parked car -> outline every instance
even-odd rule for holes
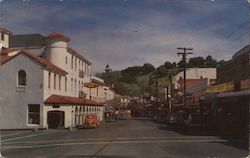
[[[85,120],[82,125],[78,125],[77,127],[78,129],[85,128],[96,128],[100,126],[100,121],[97,116],[98,115],[92,114],[88,114],[87,116],[86,114]]]
[[[185,118],[186,120],[186,113],[184,112],[179,112],[175,113],[170,113],[169,117],[169,121],[168,121],[170,124],[183,125],[184,123]]]
[[[199,113],[192,113],[188,115],[188,117],[185,121],[185,125],[194,127],[195,125],[195,127],[200,126],[202,125],[202,121],[201,116]]]

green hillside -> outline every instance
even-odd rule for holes
[[[146,63],[141,66],[132,66],[120,71],[109,71],[102,73],[97,74],[97,76],[104,79],[105,83],[113,86],[118,94],[125,95],[140,96],[146,93],[151,95],[155,95],[157,82],[158,80],[158,88],[165,87],[170,84],[170,80],[171,76],[175,75],[180,72],[183,65],[183,60],[178,63],[166,61],[164,64],[156,68],[150,63]],[[223,61],[218,61],[212,58],[212,56],[208,56],[205,58],[199,56],[197,57],[190,58],[186,64],[187,68],[198,67],[202,68],[207,67],[216,67],[216,65],[225,62]],[[111,70],[107,64],[106,69]]]

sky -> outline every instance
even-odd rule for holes
[[[145,63],[150,63],[157,67],[163,64],[167,61],[174,62],[178,62],[182,59],[177,54],[177,47],[182,47],[193,48],[193,54],[188,57],[200,56],[204,57],[211,55],[218,60],[230,60],[234,54],[250,42],[249,22],[250,20],[249,6],[246,0],[0,0],[0,25],[6,28],[16,34],[40,33],[46,35],[52,32],[59,32],[71,38],[71,41],[67,44],[92,62],[92,73],[103,72],[107,63],[114,70],[121,70],[130,66],[142,65]]]

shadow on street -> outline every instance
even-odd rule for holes
[[[184,126],[172,125],[165,122],[161,122],[153,121],[155,122],[157,127],[162,130],[173,131],[180,134],[184,136],[215,136],[223,140],[225,140],[225,142],[221,142],[219,143],[246,150],[248,150],[248,138],[246,133],[239,133],[232,135],[224,135],[218,134],[218,133],[214,128],[214,130],[210,128],[206,127],[192,127]]]

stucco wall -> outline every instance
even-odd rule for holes
[[[0,69],[0,89],[1,93],[0,98],[0,102],[2,109],[1,117],[2,127],[0,128],[4,129],[33,128],[35,125],[28,125],[28,104],[40,104],[40,114],[43,110],[43,72],[41,66],[29,58],[22,54],[1,66]],[[27,85],[24,92],[17,92],[17,75],[19,70],[25,70],[27,77]],[[42,127],[43,121],[43,115],[40,115],[40,126],[37,127]]]
[[[3,39],[2,41],[0,37],[0,41],[1,42],[3,47],[8,48],[9,48],[9,35],[5,33],[4,34],[4,41]],[[1,33],[0,31],[0,36],[1,38]]]
[[[89,98],[89,91],[90,90],[85,87],[83,87],[83,83],[90,82],[90,73],[86,73],[88,68],[90,72],[90,68],[88,64],[78,58],[67,51],[67,43],[63,41],[54,41],[52,42],[46,44],[48,44],[48,48],[46,50],[46,58],[51,62],[57,66],[68,72],[67,79],[67,88],[68,90],[67,95],[69,96],[78,97],[79,95],[79,91],[82,91],[87,94],[87,98]],[[80,78],[79,75],[79,70],[81,70],[85,72],[84,78]],[[73,79],[73,88],[71,88],[71,79]],[[73,69],[72,66],[72,58],[73,60]],[[77,89],[74,88],[77,87]],[[80,81],[80,86],[79,84]]]

